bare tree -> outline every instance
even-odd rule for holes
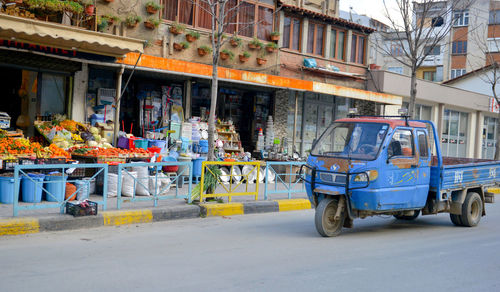
[[[451,0],[447,1],[431,0],[421,0],[417,1],[405,0],[393,0],[397,6],[397,11],[391,10],[388,4],[384,1],[384,9],[392,31],[393,32],[377,34],[384,39],[374,42],[378,50],[382,53],[390,56],[403,65],[410,68],[411,83],[410,90],[409,116],[414,118],[415,112],[415,103],[417,91],[417,69],[422,66],[425,59],[436,47],[444,42],[449,34],[454,21],[453,15],[454,11],[467,9],[470,5],[470,0]]]

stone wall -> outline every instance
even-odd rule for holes
[[[274,112],[273,116],[274,124],[275,137],[281,140],[285,137],[287,137],[287,126],[288,104],[288,98],[290,94],[290,90],[277,90],[275,93],[275,101]]]

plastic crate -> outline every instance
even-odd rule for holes
[[[0,159],[0,170],[5,171],[10,171],[14,170],[14,167],[19,164],[18,159],[16,158],[12,159]]]
[[[96,202],[90,201],[87,200],[88,205],[87,207],[83,207],[80,205],[76,203],[67,202],[66,205],[66,214],[72,215],[75,217],[93,215],[97,215],[98,213],[98,205]]]

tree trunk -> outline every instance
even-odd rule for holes
[[[218,86],[218,67],[216,63],[214,63],[212,72],[211,91],[211,97],[210,110],[208,122],[208,142],[209,146],[208,153],[208,161],[212,161],[215,160],[214,149],[215,151],[215,140],[214,142],[215,134],[215,114],[217,102]]]
[[[409,118],[413,119],[415,118],[415,108],[417,89],[417,83],[416,72],[416,68],[414,68],[413,70],[412,68],[411,79],[410,99],[408,111]]]
[[[496,160],[500,160],[500,111],[497,115],[496,128],[496,135],[495,152],[494,159]]]

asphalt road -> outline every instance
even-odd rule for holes
[[[355,229],[345,229],[343,234],[336,238],[322,238],[316,233],[313,221],[314,211],[303,211],[185,220],[119,227],[107,227],[67,232],[42,233],[31,235],[0,238],[0,291],[251,291],[500,291],[500,203],[486,206],[488,214],[476,228],[454,227],[446,214],[421,217],[410,223],[378,217],[355,221]]]

